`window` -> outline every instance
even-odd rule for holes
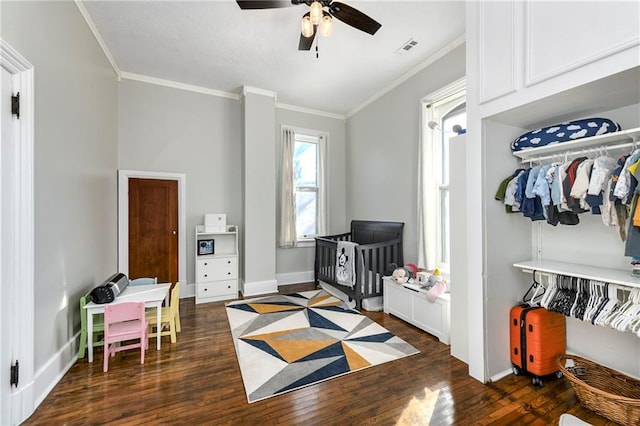
[[[423,101],[423,136],[420,149],[420,184],[419,195],[420,199],[419,232],[420,237],[419,264],[429,269],[439,268],[444,272],[448,272],[450,259],[449,178],[449,139],[455,135],[454,126],[458,126],[462,129],[466,129],[465,81],[461,80],[435,94],[433,94]]]
[[[448,270],[448,266],[450,262],[450,240],[449,203],[449,138],[454,135],[448,130],[457,125],[466,130],[466,104],[463,97],[455,108],[444,115],[441,120],[440,128],[445,130],[440,132],[440,150],[441,154],[439,159],[441,172],[437,184],[439,196],[437,222],[438,231],[436,244],[438,252],[436,259],[436,263],[443,269]]]
[[[295,145],[293,157],[294,173],[294,182],[296,213],[296,232],[298,241],[312,238],[318,234],[318,208],[319,178],[318,174],[319,168],[318,147],[319,141],[319,137],[300,134],[295,134]]]
[[[280,233],[279,242],[280,247],[294,247],[313,243],[313,238],[324,233],[326,220],[325,204],[324,165],[324,156],[327,134],[309,130],[295,130],[291,128],[283,127],[283,135]]]

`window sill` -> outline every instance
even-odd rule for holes
[[[298,241],[296,247],[297,248],[315,247],[315,240],[301,240],[303,241]]]

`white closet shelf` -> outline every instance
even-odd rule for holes
[[[540,147],[527,149],[519,151],[514,151],[513,154],[524,161],[535,159],[542,156],[557,154],[572,151],[581,150],[603,146],[614,148],[618,146],[623,147],[630,146],[634,143],[640,141],[640,127],[581,139],[568,142],[557,143]]]
[[[604,268],[587,265],[547,260],[533,260],[513,263],[513,266],[524,270],[551,273],[593,280],[636,288],[640,288],[640,278],[633,277],[630,270],[623,270]]]

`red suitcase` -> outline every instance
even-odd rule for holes
[[[510,332],[511,360],[514,374],[527,373],[533,375],[532,384],[542,386],[542,377],[554,374],[558,377],[562,377],[555,360],[557,355],[566,353],[566,333],[565,316],[559,313],[552,312],[540,307],[533,307],[526,305],[513,306],[510,312]]]

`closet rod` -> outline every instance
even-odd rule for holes
[[[635,141],[631,142],[613,145],[606,145],[582,149],[578,150],[560,151],[555,153],[537,157],[533,157],[521,160],[522,164],[529,163],[530,165],[535,162],[539,162],[551,159],[553,159],[569,155],[573,156],[582,154],[586,154],[596,152],[603,149],[606,150],[616,150],[626,148],[634,147],[638,145],[638,142],[634,140]]]

